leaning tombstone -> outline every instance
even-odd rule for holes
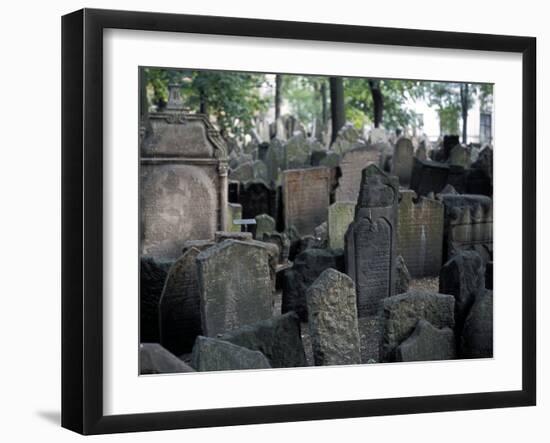
[[[338,201],[329,206],[328,215],[328,233],[329,247],[333,249],[344,248],[344,237],[349,225],[354,219],[356,200],[354,201]]]
[[[159,304],[160,342],[165,348],[176,355],[180,355],[191,351],[196,337],[202,334],[200,303],[196,259],[200,252],[198,248],[190,248],[173,264],[168,273]]]
[[[483,293],[478,295],[465,321],[461,339],[460,354],[462,358],[493,358],[493,291],[487,290]]]
[[[394,294],[396,273],[395,264],[397,253],[397,241],[398,179],[387,174],[373,164],[363,170],[362,175],[361,187],[355,211],[354,221],[349,225],[345,238],[345,245],[346,271],[355,283],[357,292],[357,300],[359,316],[369,316],[376,315],[383,299]]]
[[[349,150],[344,153],[339,164],[341,175],[338,180],[338,186],[335,192],[335,201],[357,201],[361,182],[361,171],[372,163],[380,167],[381,159],[381,151],[366,146]]]
[[[312,234],[315,227],[326,221],[328,216],[328,207],[330,203],[330,188],[331,178],[329,168],[320,167],[320,168],[289,170],[283,172],[283,202],[285,226],[287,230],[294,228],[299,235],[305,235]]]
[[[226,226],[227,206],[227,160],[225,143],[205,114],[185,114],[179,100],[168,104],[166,111],[149,113],[151,129],[141,144],[140,174],[141,254],[174,259],[178,259],[183,241],[193,239],[212,239],[215,231]],[[172,89],[177,92],[177,84]]]
[[[157,343],[141,343],[139,347],[139,371],[141,375],[175,373],[195,372],[195,370]]]
[[[407,187],[410,185],[413,166],[414,150],[413,144],[409,138],[402,137],[397,140],[392,161],[392,174],[398,177],[400,186]]]
[[[361,364],[360,338],[358,324],[355,286],[350,277],[331,268],[324,271],[307,290],[308,323],[312,341],[314,361],[316,366]]]
[[[262,243],[254,241],[226,240],[200,253],[197,257],[203,333],[207,336],[214,336],[270,317],[272,312],[272,290],[273,286],[269,251]]]
[[[448,360],[456,358],[456,349],[454,333],[452,329],[445,327],[440,329],[435,327],[426,320],[421,319],[418,322],[412,334],[395,349],[395,361],[400,362],[423,361]]]

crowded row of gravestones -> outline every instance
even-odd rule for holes
[[[178,260],[162,260],[144,256],[141,261],[141,374],[155,373],[291,367],[492,357],[492,148],[461,147],[456,137],[447,137],[433,151],[402,136],[394,143],[374,133],[364,142],[351,127],[344,127],[329,150],[315,150],[315,143],[298,132],[285,142],[276,139],[255,145],[253,154],[234,148],[229,154],[229,206],[233,219],[255,218],[250,232],[228,231],[217,232],[213,240],[187,240]]]

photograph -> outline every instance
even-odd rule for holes
[[[493,358],[493,212],[494,84],[426,79],[375,78],[212,70],[183,67],[139,66],[137,131],[139,136],[139,263],[139,375],[318,367]]]

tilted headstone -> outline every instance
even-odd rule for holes
[[[271,367],[265,355],[258,351],[254,351],[219,339],[207,337],[199,336],[194,344],[191,360],[191,364],[198,372],[230,370],[257,369],[266,369]]]
[[[338,201],[329,206],[328,215],[328,229],[329,247],[333,249],[344,248],[345,242],[344,240],[347,229],[354,218],[356,200],[352,201]]]
[[[315,227],[327,220],[328,214],[328,207],[330,203],[330,183],[331,177],[329,168],[320,167],[320,168],[289,170],[283,172],[283,201],[285,226],[287,230],[292,227],[301,235],[312,234]]]
[[[141,144],[140,177],[141,254],[174,259],[178,259],[183,241],[194,239],[212,239],[215,231],[226,226],[227,206],[227,167],[226,146],[221,136],[210,122],[207,116],[202,114],[185,114],[179,107],[175,106],[164,112],[149,113],[150,131]]]
[[[298,255],[294,260],[293,267],[284,271],[283,279],[282,310],[283,313],[293,311],[297,313],[302,321],[307,321],[308,316],[307,311],[307,307],[306,292],[308,288],[319,276],[324,271],[329,267],[344,272],[344,259],[342,250],[316,249],[307,249]]]
[[[273,232],[269,233],[265,232],[261,241],[272,244],[276,245],[279,251],[278,262],[280,264],[287,264],[289,258],[290,246],[290,241],[288,237],[285,233]]]
[[[172,266],[168,273],[159,304],[160,342],[165,348],[176,355],[180,355],[191,351],[196,337],[202,334],[200,302],[196,259],[200,252],[198,248],[190,248]]]
[[[414,202],[415,195],[414,191],[402,190],[400,194],[398,233],[398,250],[404,261],[412,277],[417,278],[438,276],[442,261],[444,214],[443,204],[438,200],[421,197],[418,202]]]
[[[142,343],[139,347],[139,371],[141,375],[152,374],[177,373],[195,372],[195,370],[157,343]]]
[[[412,334],[396,348],[395,355],[395,361],[401,362],[420,361],[448,360],[456,358],[456,348],[453,330],[447,327],[439,329],[435,327],[426,320],[421,319],[417,324]]]
[[[272,313],[272,291],[273,287],[269,252],[263,243],[254,241],[226,240],[207,249],[197,256],[203,333],[207,336],[215,336],[270,317]]]
[[[450,259],[457,250],[474,250],[481,254],[485,261],[491,260],[493,247],[493,216],[492,199],[486,196],[465,194],[461,195],[445,194],[439,194],[439,198],[444,206],[444,236],[443,257],[444,261]]]
[[[454,318],[454,299],[453,295],[424,292],[413,290],[406,293],[397,295],[387,298],[383,301],[383,336],[381,346],[381,355],[382,361],[396,361],[395,349],[412,334],[419,320],[426,320],[437,328],[448,328],[453,329],[455,325]]]
[[[418,196],[425,196],[432,192],[435,194],[439,193],[448,184],[449,166],[445,164],[429,160],[424,161],[414,157],[413,162],[413,167],[410,185],[410,189],[414,190]]]
[[[345,237],[346,272],[355,282],[357,293],[357,300],[359,316],[368,316],[376,314],[383,299],[394,294],[396,273],[395,264],[397,253],[397,237],[398,181],[396,177],[390,176],[373,164],[364,169],[354,220],[350,225]]]
[[[408,187],[410,185],[413,166],[414,148],[410,139],[401,136],[398,140],[395,146],[392,163],[392,174],[399,178],[399,184],[404,187]]]
[[[350,277],[331,268],[324,271],[307,290],[308,322],[312,343],[314,360],[316,366],[361,364],[360,338],[358,324],[355,286]]]
[[[371,164],[381,166],[381,152],[376,149],[368,147],[363,147],[350,150],[344,153],[339,164],[341,173],[335,193],[335,201],[357,201],[361,182],[361,176],[362,170]]]
[[[242,347],[252,350],[261,352],[267,357],[272,368],[299,367],[307,366],[306,358],[301,336],[300,323],[299,317],[293,312],[281,315],[246,326],[221,336],[221,339]]]

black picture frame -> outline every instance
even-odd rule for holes
[[[62,24],[62,426],[83,434],[95,434],[341,418],[525,406],[536,405],[536,83],[536,38],[524,37],[309,23],[141,12],[83,9],[64,16]],[[296,404],[106,416],[103,412],[103,309],[102,289],[103,241],[102,179],[103,95],[103,30],[108,28],[309,40],[508,52],[522,54],[522,132],[523,192],[522,347],[522,389],[515,391]]]

